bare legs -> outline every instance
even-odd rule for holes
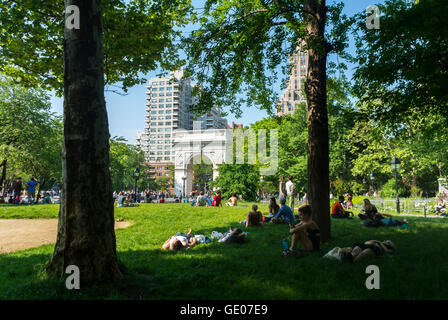
[[[304,230],[300,230],[296,232],[292,235],[291,250],[293,251],[295,250],[299,241],[302,245],[303,249],[307,251],[311,251],[313,250],[313,246],[311,241]]]

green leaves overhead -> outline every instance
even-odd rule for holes
[[[52,179],[59,180],[61,176],[61,165],[60,154],[62,146],[62,118],[51,112],[50,97],[41,90],[27,89],[14,85],[10,80],[0,80],[0,162],[7,161],[6,179],[12,179],[16,176],[21,175],[34,176],[38,179],[48,180]]]
[[[382,118],[392,123],[401,123],[401,117],[413,114],[420,116],[429,112],[438,113],[447,118],[448,114],[448,2],[440,0],[426,0],[420,1],[416,4],[411,1],[401,0],[389,0],[379,7],[381,11],[380,30],[366,30],[364,20],[359,18],[357,42],[357,55],[353,61],[359,65],[355,73],[356,87],[356,93],[367,107],[366,112],[376,119]]]
[[[160,67],[164,69],[174,69],[183,63],[178,57],[176,39],[180,34],[179,27],[188,23],[192,10],[189,0],[161,0],[157,1],[141,0],[124,1],[120,0],[105,0],[101,2],[103,7],[105,84],[119,83],[119,88],[126,92],[129,87],[147,82],[141,75]],[[63,40],[65,20],[63,0],[0,0],[0,73],[8,75],[24,86],[47,89],[55,89],[58,95],[62,95],[63,57]]]
[[[229,106],[230,112],[238,116],[241,116],[241,106],[255,106],[265,110],[272,116],[278,97],[273,89],[276,82],[279,78],[279,71],[282,70],[282,84],[289,74],[290,64],[288,57],[295,52],[299,43],[306,35],[304,18],[308,13],[305,8],[305,0],[276,1],[222,0],[207,0],[200,19],[201,26],[188,37],[184,39],[185,49],[189,58],[188,69],[194,79],[201,87],[197,92],[200,101],[192,109],[197,113],[202,113],[209,109],[215,104]],[[331,19],[332,22],[338,21],[328,35],[328,40],[334,42],[331,48],[338,51],[343,50],[346,39],[343,31],[346,27],[340,14],[342,6],[336,5],[329,9],[330,15],[339,19]]]

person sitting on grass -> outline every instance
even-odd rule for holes
[[[298,211],[300,222],[298,225],[290,224],[290,230],[289,232],[291,236],[292,234],[291,247],[283,251],[284,256],[295,254],[296,248],[298,243],[300,242],[305,252],[309,252],[316,251],[320,250],[320,230],[317,224],[311,218],[312,211],[310,205],[304,205],[299,207]]]
[[[353,245],[351,252],[343,251],[341,254],[341,262],[352,262],[356,263],[370,256],[374,255],[378,256],[382,256],[386,253],[392,253],[395,251],[395,247],[392,241],[388,240],[384,241],[373,240],[369,240],[362,243],[357,243]]]
[[[265,221],[269,222],[278,212],[280,210],[280,206],[276,203],[276,200],[274,196],[273,195],[270,199],[269,205],[268,210],[269,208],[269,213],[268,217],[265,218]]]
[[[354,216],[353,215],[353,213],[348,211],[345,211],[342,204],[343,203],[345,199],[344,196],[339,196],[339,197],[338,201],[333,204],[331,213],[331,217],[334,218],[351,218],[350,215]]]
[[[191,228],[188,233],[184,234],[179,232],[174,236],[170,237],[162,246],[163,251],[164,250],[177,250],[190,248],[195,246],[198,242],[196,238],[191,236],[192,230]]]
[[[445,202],[443,198],[440,198],[437,205],[434,206],[436,215],[439,215],[441,213],[442,216],[446,214],[446,206]]]
[[[237,206],[237,203],[238,199],[235,194],[231,194],[233,195],[227,200],[226,205],[231,206]]]
[[[50,193],[47,192],[43,200],[43,203],[46,204],[51,204],[52,202],[51,198]]]
[[[282,197],[281,199],[280,197],[280,202],[281,206],[278,212],[271,220],[272,223],[277,223],[277,224],[281,223],[285,223],[294,224],[294,220],[293,213],[290,207],[286,205],[286,198]]]
[[[244,224],[246,228],[250,226],[261,226],[264,224],[263,220],[263,216],[261,212],[259,210],[258,212],[258,207],[255,203],[252,207],[252,211],[248,213],[248,215],[247,219],[242,222],[240,221],[238,222]]]
[[[216,207],[221,206],[222,208],[222,200],[219,189],[218,192],[217,190],[213,199],[212,206]]]
[[[206,196],[204,196],[204,192],[202,191],[201,191],[199,196],[198,197],[196,201],[196,205],[195,205],[196,207],[201,206],[209,206],[209,204],[207,200]]]
[[[363,213],[358,214],[358,217],[363,220],[369,219],[373,219],[373,218],[378,212],[378,211],[375,205],[372,204],[368,199],[364,199],[363,202],[363,209],[361,210]]]

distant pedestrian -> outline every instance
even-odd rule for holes
[[[20,197],[22,188],[22,184],[21,179],[19,176],[13,184],[13,203],[16,204],[20,204]]]
[[[293,177],[291,176],[289,176],[289,180],[286,184],[286,190],[287,194],[288,204],[292,211],[293,209],[294,211],[294,196],[295,192],[294,188]]]

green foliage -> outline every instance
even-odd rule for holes
[[[210,109],[214,104],[230,106],[230,113],[241,116],[241,106],[255,106],[265,110],[272,115],[279,96],[272,90],[276,80],[284,81],[289,76],[291,67],[288,57],[297,50],[297,46],[307,35],[307,5],[305,0],[292,1],[208,0],[204,6],[203,13],[199,20],[201,26],[184,39],[185,49],[189,58],[188,70],[201,88],[195,91],[199,99],[197,104],[192,109],[199,114]],[[327,7],[328,22],[332,27],[324,37],[333,45],[328,47],[335,52],[341,52],[347,40],[345,18],[342,12],[342,3]],[[321,42],[313,39],[306,43],[318,52],[323,50]],[[282,75],[277,72],[280,65]]]
[[[161,192],[162,191],[167,191],[171,185],[171,178],[167,176],[158,176],[155,181]]]
[[[378,5],[381,12],[380,30],[369,30],[365,28],[365,13],[358,15],[359,24],[356,33],[357,53],[354,61],[358,66],[355,72],[356,88],[357,95],[368,108],[365,111],[368,115],[377,119],[381,118],[393,123],[400,123],[402,117],[411,114],[419,116],[423,114],[441,114],[446,118],[448,114],[448,76],[446,72],[448,59],[448,5],[448,1],[428,0],[416,2],[405,0],[388,0],[383,4]]]
[[[210,185],[219,187],[221,190],[221,196],[225,199],[229,198],[233,193],[237,196],[242,195],[243,199],[247,201],[255,201],[257,197],[257,192],[259,188],[259,173],[256,166],[247,164],[222,164],[218,166],[219,177]]]
[[[339,178],[334,181],[333,180],[334,196],[337,197],[344,194],[344,183],[342,179],[340,178]]]
[[[127,144],[125,139],[122,137],[115,137],[110,140],[110,162],[112,186],[113,190],[117,191],[122,190],[134,189],[135,179],[133,175],[135,168],[140,167],[140,176],[138,182],[138,189],[141,190],[147,189],[149,184],[149,189],[155,190],[157,187],[150,177],[149,168],[140,165],[144,163],[144,156],[143,152],[133,145]]]
[[[119,83],[121,88],[126,92],[129,87],[147,82],[141,75],[160,67],[164,69],[175,69],[182,64],[177,52],[178,46],[174,40],[181,34],[180,27],[187,24],[192,13],[192,8],[189,0],[161,0],[157,1],[143,0],[102,0],[104,38],[104,58],[105,84]],[[9,0],[0,0],[0,73],[8,75],[25,86],[48,89],[55,89],[58,95],[62,95],[63,69],[63,45],[65,25],[64,2],[57,0],[23,0],[15,1],[13,6]]]
[[[6,179],[13,179],[18,176],[27,177],[35,176],[42,184],[51,180],[61,180],[61,165],[60,154],[62,147],[62,118],[51,112],[51,105],[49,96],[42,90],[27,89],[13,84],[11,80],[0,80],[0,164],[6,159]]]
[[[387,182],[379,192],[379,196],[382,197],[389,197],[394,198],[396,195],[396,185],[395,178],[393,178],[387,181]],[[400,197],[406,197],[410,195],[409,191],[406,188],[402,181],[403,180],[398,179],[398,193]]]
[[[205,161],[199,164],[193,164],[193,190],[199,190],[203,191],[205,186],[210,184],[209,183],[213,180],[213,172],[212,165],[207,163]]]

